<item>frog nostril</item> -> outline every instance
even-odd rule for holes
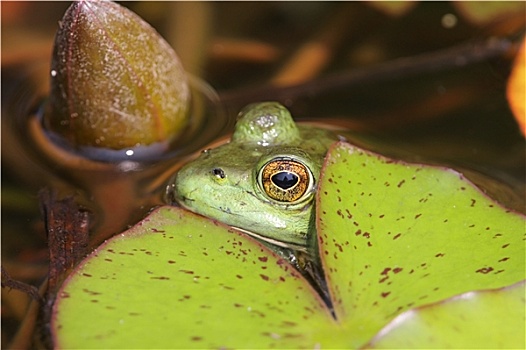
[[[215,168],[211,171],[213,175],[219,178],[224,179],[226,176],[223,170],[224,169],[219,168]]]

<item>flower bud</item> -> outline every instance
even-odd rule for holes
[[[51,69],[51,88],[49,109],[45,116],[45,127],[77,147],[86,146],[119,149],[170,141],[178,136],[185,129],[189,116],[190,92],[185,71],[174,51],[169,45],[152,27],[131,11],[115,3],[106,1],[80,1],[72,4],[64,15],[55,38]]]

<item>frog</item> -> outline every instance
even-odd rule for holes
[[[278,102],[259,102],[247,106],[239,113],[230,142],[216,148],[204,150],[199,157],[182,167],[177,173],[170,188],[174,199],[180,206],[198,214],[217,220],[242,231],[273,246],[299,251],[312,250],[315,238],[315,195],[322,165],[327,152],[331,144],[342,139],[341,135],[315,126],[299,124],[294,121],[288,109]]]

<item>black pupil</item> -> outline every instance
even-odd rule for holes
[[[293,173],[284,171],[282,171],[272,176],[272,182],[277,186],[284,190],[288,189],[296,185],[299,179],[297,175]]]

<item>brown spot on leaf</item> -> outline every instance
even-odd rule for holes
[[[260,275],[260,276],[263,280],[268,281],[269,279],[269,277],[265,275],[261,274]]]
[[[500,262],[504,262],[510,259],[508,258],[510,257],[507,257],[503,258],[497,261]]]
[[[382,298],[386,298],[389,294],[390,295],[391,292],[382,292],[381,295]]]
[[[475,271],[478,273],[487,274],[494,270],[493,267],[485,267],[481,268]]]
[[[99,295],[102,293],[98,292],[89,290],[85,288],[81,290],[85,291],[84,292],[90,295]]]
[[[383,275],[387,275],[390,270],[391,272],[391,268],[387,267],[379,274]]]
[[[434,256],[438,258],[438,257],[442,257],[446,254],[442,253],[438,253]]]

